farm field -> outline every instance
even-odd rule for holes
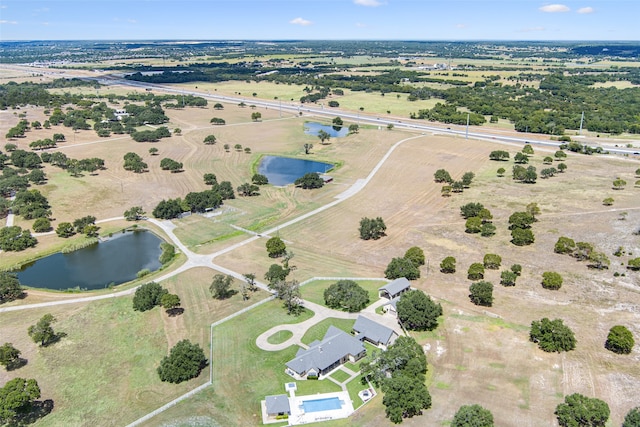
[[[633,185],[640,160],[618,156],[567,154],[567,171],[529,185],[511,180],[512,162],[489,161],[491,150],[507,150],[512,158],[523,146],[444,135],[362,126],[358,134],[332,139],[325,145],[302,131],[305,121],[328,121],[259,107],[261,122],[250,120],[252,109],[226,103],[222,111],[210,106],[167,111],[169,129],[180,128],[181,132],[154,144],[134,142],[128,135],[99,139],[92,130],[76,132],[60,127],[68,139],[57,148],[72,158],[98,157],[105,159],[106,170],[74,179],[68,173],[45,164],[48,183],[37,187],[49,200],[57,223],[90,214],[102,219],[121,217],[125,209],[140,204],[148,214],[159,201],[206,189],[201,175],[211,173],[235,187],[250,180],[261,155],[274,154],[336,163],[332,182],[317,190],[263,186],[258,197],[229,199],[211,218],[197,215],[171,221],[174,233],[189,250],[202,255],[211,254],[252,237],[234,226],[260,233],[274,227],[293,253],[291,277],[301,282],[313,277],[383,277],[387,263],[413,246],[423,248],[427,262],[413,286],[431,295],[445,310],[438,330],[413,335],[427,351],[429,389],[434,405],[421,416],[404,420],[405,426],[438,425],[449,422],[460,405],[478,403],[492,411],[497,425],[533,427],[555,423],[554,409],[564,396],[576,392],[606,400],[611,409],[611,425],[620,425],[625,413],[640,402],[640,348],[623,357],[603,349],[607,333],[612,325],[623,324],[640,340],[640,273],[625,269],[626,262],[640,253],[640,188]],[[154,368],[175,342],[186,337],[213,351],[213,386],[144,423],[150,426],[199,425],[242,426],[260,424],[259,402],[265,395],[280,393],[287,378],[282,365],[296,354],[293,347],[270,355],[255,346],[255,337],[277,324],[304,321],[311,313],[288,317],[278,301],[271,301],[215,327],[211,343],[209,325],[268,296],[260,290],[244,302],[238,293],[224,302],[211,299],[208,288],[215,271],[199,266],[161,282],[181,298],[184,315],[169,318],[160,308],[142,314],[131,310],[131,296],[93,302],[0,313],[0,336],[22,350],[29,363],[16,371],[0,371],[0,383],[18,375],[38,378],[44,397],[55,400],[54,412],[33,425],[125,425],[208,380],[208,369],[195,379],[177,386],[159,382]],[[494,306],[486,308],[473,305],[468,298],[467,268],[488,253],[500,254],[503,270],[516,263],[524,268],[515,288],[499,286],[500,270],[487,270],[485,279],[494,284]],[[576,332],[577,349],[567,353],[545,353],[527,339],[530,323],[543,317],[560,318]],[[264,237],[213,258],[215,263],[240,274],[254,272],[260,281],[274,260],[267,256]],[[596,270],[566,255],[555,254],[552,247],[560,236],[591,243],[611,259],[610,269]],[[508,217],[533,202],[540,207],[533,245],[518,247],[509,242]],[[478,201],[491,211],[497,231],[492,238],[466,233],[459,206]],[[44,350],[31,343],[25,330],[46,312],[60,319],[53,327],[69,335]],[[389,426],[380,395],[347,420],[328,422],[326,426]],[[367,104],[364,113],[394,111],[395,94],[344,94],[345,109]],[[290,97],[300,88],[257,84],[215,85],[221,93]],[[471,170],[476,177],[465,192],[443,198],[433,173],[443,167],[456,179]],[[370,173],[386,153],[401,141],[369,182],[355,195],[290,226],[282,224],[330,203]],[[59,237],[39,236],[40,245],[20,253],[2,253],[2,266],[19,264],[60,246]],[[387,236],[366,242],[358,237],[358,224],[362,217],[383,217]],[[122,155],[136,151],[149,165],[148,173],[136,174],[123,170]],[[27,298],[4,306],[53,301],[68,295],[29,290]],[[544,271],[561,272],[565,282],[559,291],[544,290],[540,283]],[[555,148],[532,144],[535,151],[528,163],[541,171],[544,157],[554,154]],[[175,174],[160,170],[159,161],[166,156],[184,163],[184,172]],[[447,255],[457,258],[457,273],[441,274],[438,263]],[[19,120],[11,111],[0,111],[0,130],[3,134]],[[50,136],[51,130],[33,130],[16,145],[26,150],[30,141]],[[121,220],[100,224],[104,235],[132,224]],[[315,281],[308,290],[310,300],[322,304],[322,286]],[[44,110],[26,106],[28,120],[45,120]],[[625,190],[612,190],[612,181],[619,176],[628,182]],[[332,390],[332,384],[306,385],[311,392]],[[219,142],[211,146],[201,143],[207,134],[215,134]],[[211,117],[225,118],[226,126],[211,126]],[[29,229],[33,223],[16,217],[16,224]],[[311,155],[304,155],[303,143],[314,143]],[[252,149],[250,153],[233,149],[235,143]],[[611,207],[601,203],[607,196],[616,199]],[[620,258],[612,254],[621,246],[627,252]],[[496,176],[498,167],[508,169],[505,177]],[[159,148],[159,156],[150,156],[149,147]],[[182,257],[169,268],[175,268],[186,260]]]

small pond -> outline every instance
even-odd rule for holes
[[[333,164],[308,160],[290,158],[275,156],[264,156],[261,160],[258,169],[258,173],[264,175],[268,178],[270,184],[277,186],[283,186],[294,183],[296,179],[300,178],[307,173],[315,172],[323,174],[333,168]]]
[[[333,138],[338,137],[342,137],[347,136],[349,131],[348,126],[336,127],[315,122],[308,122],[304,124],[304,132],[307,134],[317,136],[320,130],[323,130],[329,134]]]
[[[84,290],[92,290],[105,288],[112,283],[116,285],[136,279],[139,270],[147,269],[154,271],[160,268],[159,258],[161,254],[160,244],[164,241],[151,232],[142,231],[115,233],[109,240],[69,253],[57,253],[38,260],[16,272],[21,283],[25,286],[58,290],[77,288]]]

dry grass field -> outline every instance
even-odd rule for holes
[[[566,173],[530,185],[515,183],[510,176],[511,162],[490,162],[487,155],[493,150],[508,150],[512,157],[522,147],[453,137],[363,127],[358,135],[331,139],[327,146],[303,132],[304,121],[317,119],[280,114],[277,110],[260,108],[262,122],[250,121],[251,109],[225,103],[225,110],[202,109],[168,110],[170,129],[181,128],[183,132],[154,144],[133,142],[127,135],[101,139],[92,131],[74,132],[61,127],[68,140],[57,148],[72,158],[97,157],[105,159],[107,169],[94,176],[74,177],[46,165],[48,183],[37,188],[49,199],[57,223],[90,214],[102,219],[120,216],[129,206],[142,205],[149,213],[160,200],[206,189],[201,176],[209,171],[236,187],[249,179],[261,154],[279,154],[337,163],[333,182],[320,190],[263,187],[259,197],[226,201],[219,215],[209,218],[194,216],[174,222],[176,235],[191,249],[205,255],[245,239],[232,225],[261,232],[330,202],[359,179],[365,178],[393,144],[404,139],[361,192],[333,207],[278,231],[294,255],[292,276],[299,281],[318,276],[382,277],[387,263],[414,245],[423,249],[429,264],[421,268],[422,278],[412,283],[442,303],[444,310],[441,326],[432,333],[414,334],[428,351],[430,389],[434,406],[420,417],[404,420],[408,426],[446,424],[462,404],[479,403],[493,412],[497,425],[516,426],[555,425],[554,408],[568,394],[576,392],[606,400],[611,409],[611,426],[620,424],[626,412],[640,401],[640,345],[628,356],[614,355],[603,348],[610,326],[624,324],[640,339],[640,275],[620,264],[640,255],[640,237],[631,233],[640,229],[640,188],[632,186],[640,161],[618,157],[569,154]],[[131,311],[131,296],[113,300],[0,314],[0,336],[20,348],[29,365],[8,374],[0,370],[1,383],[17,375],[38,378],[45,398],[55,399],[55,410],[35,425],[123,425],[205,381],[206,373],[186,384],[172,386],[158,382],[154,367],[172,344],[185,337],[208,348],[210,323],[266,296],[260,292],[244,303],[238,295],[220,303],[207,296],[213,270],[203,268],[188,271],[162,283],[181,297],[185,314],[171,319],[158,309],[144,314]],[[223,366],[212,387],[146,423],[153,426],[194,425],[258,425],[259,392],[269,391],[286,377],[274,361],[261,353],[250,341],[277,322],[290,322],[277,303],[269,303],[226,326],[214,338],[214,368]],[[485,278],[494,284],[494,305],[486,310],[469,302],[466,270],[472,262],[481,262],[485,253],[501,254],[503,270],[516,262],[524,268],[515,288],[499,286],[500,270],[488,270]],[[530,323],[543,317],[560,318],[576,332],[577,350],[561,354],[546,354],[527,340]],[[215,258],[215,263],[240,273],[254,272],[260,279],[274,261],[267,257],[263,238]],[[595,271],[567,256],[552,253],[559,236],[590,242],[612,260],[609,270]],[[510,243],[507,218],[533,201],[542,209],[533,229],[537,241],[531,246],[517,247]],[[498,233],[490,238],[465,233],[459,206],[469,202],[481,202],[492,212]],[[70,334],[59,343],[41,350],[26,337],[25,329],[47,311],[59,318],[55,328]],[[469,170],[477,174],[471,188],[447,198],[440,196],[441,185],[433,182],[433,173],[443,167],[456,179]],[[325,425],[389,425],[379,397],[348,420]],[[358,225],[361,217],[383,217],[388,235],[376,241],[359,240]],[[130,150],[140,154],[149,165],[148,173],[135,174],[122,169],[122,155]],[[56,236],[46,236],[37,247],[18,254],[1,254],[13,263],[35,256],[39,250],[58,245]],[[558,271],[565,279],[559,291],[544,290],[540,284],[543,271]],[[184,163],[184,172],[175,174],[160,170],[159,161],[166,156]],[[440,274],[438,264],[447,255],[457,258],[457,272],[451,275]],[[25,149],[30,141],[50,136],[54,130],[34,130],[16,144]],[[12,110],[0,112],[0,134],[19,120]],[[37,291],[20,304],[59,299],[59,294]],[[541,171],[543,157],[554,152],[536,146],[530,163]],[[41,109],[21,109],[30,121],[45,119]],[[629,183],[623,191],[612,190],[611,183],[618,175]],[[215,134],[219,143],[207,147],[201,142],[207,134]],[[228,125],[215,127],[208,124],[211,117],[223,117]],[[620,245],[634,255],[617,258],[612,254]],[[315,144],[311,155],[305,156],[302,146],[306,141]],[[235,143],[252,149],[250,154],[233,150]],[[507,168],[506,177],[497,177],[495,171],[500,166]],[[605,197],[616,199],[611,207],[601,205]],[[149,147],[158,147],[159,156],[149,156]],[[18,225],[31,227],[31,221],[16,220]],[[274,365],[261,366],[261,357]],[[279,358],[289,357],[289,348]]]

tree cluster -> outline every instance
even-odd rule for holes
[[[599,270],[606,269],[610,266],[610,259],[602,252],[596,251],[592,244],[585,242],[576,242],[572,239],[561,235],[554,246],[554,252],[560,254],[565,254],[573,257],[580,261],[587,261],[588,268],[594,268]]]
[[[168,290],[164,288],[159,284],[155,282],[151,282],[144,284],[137,288],[133,298],[133,310],[144,312],[152,309],[156,306],[160,306],[162,298],[164,295],[168,294]]]
[[[593,427],[604,427],[610,416],[610,409],[606,402],[596,398],[590,398],[577,393],[565,396],[565,401],[557,406],[555,412],[558,422],[561,427],[572,427],[576,426]]]
[[[404,418],[409,418],[421,414],[423,410],[431,407],[431,397],[425,383],[425,375],[427,371],[426,357],[422,348],[412,337],[401,336],[385,351],[373,353],[360,365],[363,377],[369,378],[375,385],[380,386],[384,394],[383,401],[387,417],[394,423],[401,423]]]
[[[4,251],[21,251],[34,246],[37,244],[37,239],[33,237],[28,229],[24,230],[19,226],[6,226],[0,229],[0,248]]]
[[[294,185],[297,187],[300,187],[304,189],[311,189],[320,188],[324,186],[324,182],[318,173],[311,172],[306,174],[299,178],[294,181]]]
[[[195,344],[186,339],[178,342],[170,351],[169,355],[164,357],[161,361],[157,371],[161,381],[177,384],[188,380],[197,377],[207,364],[207,360],[202,349],[199,344]]]
[[[17,274],[8,272],[0,272],[0,304],[7,302],[13,301],[22,297],[24,293],[19,280]]]
[[[170,158],[163,158],[160,162],[160,166],[162,170],[168,170],[172,172],[173,173],[175,173],[183,171],[183,163],[179,162],[176,161]]]
[[[357,312],[363,309],[368,305],[370,301],[368,292],[355,282],[351,280],[340,280],[328,287],[324,292],[324,296],[325,304],[330,308],[342,310],[349,312]]]
[[[438,327],[438,318],[443,313],[441,304],[435,302],[426,294],[422,290],[410,290],[402,294],[397,304],[397,315],[400,322],[406,329],[421,331],[431,331]]]
[[[386,225],[381,217],[373,218],[364,217],[360,220],[360,224],[359,229],[360,238],[364,240],[376,240],[386,235]]]
[[[563,323],[561,319],[552,320],[544,318],[539,321],[533,321],[531,325],[530,334],[530,341],[538,344],[539,348],[546,352],[556,352],[569,351],[575,349],[576,341],[573,331]]]

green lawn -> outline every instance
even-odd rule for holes
[[[312,342],[316,340],[322,340],[330,326],[334,326],[348,333],[350,333],[352,329],[355,322],[354,320],[346,319],[328,318],[309,328],[301,340],[303,343],[308,345]]]
[[[239,425],[255,425],[260,423],[260,401],[268,395],[285,393],[284,384],[293,380],[284,371],[286,362],[294,357],[298,349],[297,345],[278,352],[270,352],[259,349],[256,344],[256,338],[265,331],[276,325],[301,322],[311,317],[314,314],[306,309],[299,317],[288,316],[282,308],[281,301],[275,300],[266,303],[244,314],[234,318],[215,327],[213,333],[213,362],[214,368],[213,385],[216,407],[211,409],[211,415],[222,425],[228,426]],[[298,381],[299,394],[336,391],[340,388],[329,381]]]
[[[268,343],[276,345],[276,344],[280,344],[286,341],[293,336],[293,332],[292,332],[288,330],[280,330],[267,338]]]
[[[330,376],[335,380],[342,383],[343,382],[350,378],[350,375],[345,372],[346,371],[340,370],[338,370],[333,373]]]
[[[302,298],[321,305],[326,306],[324,299],[324,292],[328,287],[337,282],[334,280],[320,280],[316,281],[310,282],[301,287]],[[358,280],[357,283],[368,292],[369,296],[370,304],[378,300],[378,289],[387,282],[383,280],[378,281],[376,280]]]

